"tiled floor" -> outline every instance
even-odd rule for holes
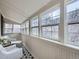
[[[18,46],[23,48],[23,55],[22,59],[34,59],[34,58],[30,52],[26,49],[22,43],[17,45],[21,45],[20,46]]]

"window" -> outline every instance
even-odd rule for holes
[[[71,44],[78,46],[79,46],[79,8],[78,3],[79,5],[79,0],[77,0],[71,3],[66,6],[67,10],[67,14],[68,26],[68,43]]]
[[[31,31],[32,34],[37,36],[38,34],[38,28],[32,28]]]
[[[63,42],[64,44],[64,39],[67,38],[69,39],[66,39],[68,44],[70,44],[74,45],[79,46],[79,8],[78,3],[79,5],[79,0],[70,0],[70,3],[69,1],[68,3],[69,0],[67,0],[66,7],[65,5],[66,9],[66,10],[63,9],[64,5],[62,2],[62,5],[58,6],[54,9],[55,8],[51,9],[50,9],[39,15],[39,19],[38,20],[38,16],[34,17],[29,21],[31,22],[27,21],[26,21],[25,25],[24,22],[21,26],[21,30],[24,34],[25,33],[29,34],[29,30],[31,35],[33,35],[38,36],[40,33],[40,36],[48,39],[60,41],[62,43]],[[67,24],[69,26],[65,27],[66,26],[65,22],[66,23],[64,18],[66,17],[63,17],[62,16],[64,16],[65,12],[64,14],[65,11],[67,16],[66,20],[68,21]],[[63,13],[61,13],[61,21],[60,23],[60,8],[61,6],[61,9]],[[66,33],[68,33],[68,37],[66,37]],[[60,24],[60,28],[62,29],[59,29],[59,24]],[[65,31],[66,28],[68,32]],[[29,27],[30,24],[30,29]],[[57,35],[60,34],[62,35]],[[62,23],[63,22],[65,23]]]
[[[26,25],[25,30],[26,30],[26,34],[29,34],[29,21],[26,21]]]
[[[51,31],[52,33],[52,27],[50,26],[47,27],[42,27],[42,36],[45,38],[51,39],[52,35]]]
[[[39,26],[38,25],[38,17],[36,17],[32,19],[31,22],[31,27]]]
[[[13,33],[20,33],[20,25],[14,24],[10,24],[4,23],[4,34]]]
[[[52,26],[52,39],[58,39],[58,26]]]
[[[20,25],[14,24],[13,27],[13,33],[20,33]]]
[[[23,34],[27,33],[25,31],[25,23],[21,24],[20,30],[21,28],[21,33]]]
[[[60,20],[60,9],[57,8],[57,9],[47,13],[47,14],[42,15],[40,16],[41,18],[40,22],[41,26],[41,36],[45,38],[56,40],[58,40],[58,28]]]
[[[4,34],[12,33],[12,24],[10,24],[4,23]]]
[[[31,19],[31,34],[34,35],[38,36],[38,17],[35,17]]]

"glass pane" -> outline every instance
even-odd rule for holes
[[[52,30],[51,29],[53,28],[49,27],[42,27],[42,37],[49,39],[51,39],[52,33],[51,35]]]
[[[75,9],[77,10],[74,10],[68,13],[67,16],[68,23],[74,23],[79,22],[79,9]]]
[[[58,26],[52,26],[52,39],[53,39],[57,40],[58,38]]]
[[[12,24],[10,24],[4,23],[4,28],[12,28]]]
[[[79,0],[75,0],[75,1],[71,3],[68,5],[67,6],[67,13],[73,11],[77,9],[79,9]]]
[[[75,45],[78,45],[79,47],[79,24],[72,24],[74,25],[69,25],[68,28],[68,32],[69,38],[68,39],[68,43]]]
[[[4,23],[4,34],[12,33],[12,24],[10,24]]]
[[[20,33],[20,29],[18,28],[14,28],[13,31],[13,33]]]
[[[57,9],[54,11],[41,16],[41,25],[49,25],[54,24],[58,24],[60,19],[60,9]]]
[[[74,45],[79,46],[79,8],[78,3],[79,5],[79,0],[77,0],[71,3],[66,6],[67,8],[67,13],[68,27],[68,38],[67,43]]]
[[[25,24],[22,24],[21,27],[21,33],[23,34],[27,33],[25,31]]]
[[[59,16],[60,14],[60,9],[56,9],[58,10],[53,11],[53,16]]]
[[[32,28],[31,30],[31,34],[34,35],[38,36],[38,28]]]
[[[32,19],[31,22],[31,27],[38,26],[38,17],[36,17]]]
[[[51,23],[52,21],[52,17],[53,15],[48,13],[48,14],[42,16],[41,19],[41,25],[53,24]]]
[[[15,25],[14,23],[14,28],[20,28],[20,25]]]
[[[45,38],[56,40],[58,39],[58,26],[49,26],[47,27],[42,27],[42,36]]]
[[[14,23],[13,32],[14,33],[20,33],[20,25],[15,25]]]
[[[26,28],[29,28],[29,21],[26,21]]]
[[[29,21],[26,21],[26,26],[25,31],[26,29],[26,34],[29,34]]]
[[[4,28],[4,34],[12,33],[12,28]]]

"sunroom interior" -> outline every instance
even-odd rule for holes
[[[0,0],[0,59],[79,59],[79,4],[79,0]]]

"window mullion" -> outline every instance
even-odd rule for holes
[[[41,28],[40,21],[40,16],[38,16],[38,35],[40,38],[41,32],[41,30],[40,32]]]
[[[60,18],[59,31],[59,38],[60,42],[64,43],[65,39],[67,39],[67,25],[66,14],[66,10],[64,2],[64,0],[61,0],[60,3]]]
[[[12,32],[13,34],[14,25],[13,23],[12,26]]]
[[[31,35],[31,20],[29,20],[29,35]]]

